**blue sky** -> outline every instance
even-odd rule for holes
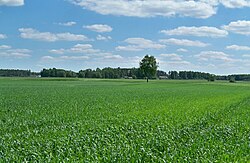
[[[33,71],[39,71],[43,68],[62,68],[77,71],[88,68],[119,67],[138,67],[140,60],[147,54],[155,56],[159,63],[159,68],[164,71],[175,70],[184,70],[203,71],[217,74],[250,73],[250,13],[250,0],[157,0],[46,0],[0,0],[0,68],[30,69]]]

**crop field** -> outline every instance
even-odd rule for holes
[[[142,80],[110,80],[64,79],[40,79],[18,78],[0,78],[0,162],[111,162],[241,162],[250,162],[250,83],[244,82],[233,83],[217,81],[213,83],[205,81],[151,81],[147,83]]]

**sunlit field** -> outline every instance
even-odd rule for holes
[[[157,80],[147,83],[143,80],[121,80],[53,79],[9,78],[0,78],[0,162],[21,162],[25,161],[56,162],[68,161],[73,162],[217,162],[250,162],[250,83],[246,82],[228,83],[230,82],[185,81]]]

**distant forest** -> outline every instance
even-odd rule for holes
[[[118,79],[122,78],[129,79],[143,79],[144,77],[143,73],[142,72],[139,68],[112,68],[108,67],[102,69],[98,68],[94,70],[90,69],[81,70],[77,72],[61,69],[52,68],[48,69],[44,69],[40,72],[31,72],[30,70],[0,69],[0,77],[54,77],[77,78],[95,78],[114,79]],[[228,75],[224,76],[211,74],[209,73],[189,71],[172,71],[166,72],[159,70],[157,70],[156,76],[152,76],[151,79],[178,79],[182,80],[199,79],[210,80],[211,78],[215,80],[229,80],[233,78],[237,81],[250,81],[250,74],[238,74]]]

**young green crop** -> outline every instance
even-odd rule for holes
[[[148,83],[140,80],[96,80],[64,79],[36,79],[14,78],[1,78],[0,83],[0,162],[51,162],[169,162],[246,162],[250,160],[250,83],[229,83],[221,82],[209,83],[205,81],[152,81]]]

